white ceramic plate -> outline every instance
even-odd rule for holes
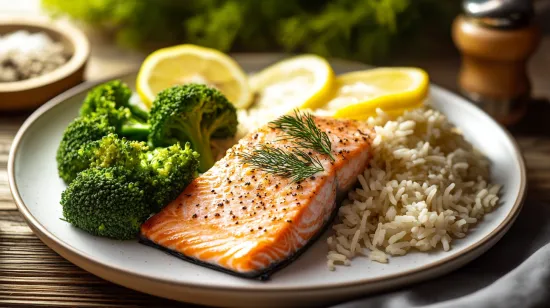
[[[295,306],[326,304],[377,291],[396,287],[441,275],[458,268],[483,253],[499,240],[509,228],[519,213],[525,190],[526,181],[524,163],[516,144],[510,135],[481,110],[459,97],[436,86],[431,87],[431,99],[436,107],[445,113],[464,133],[468,140],[488,156],[492,163],[493,181],[504,185],[501,205],[473,229],[466,238],[454,241],[452,250],[447,252],[411,253],[403,257],[392,258],[388,266],[357,257],[351,267],[338,267],[334,273],[326,268],[326,236],[317,242],[296,261],[274,275],[270,281],[263,282],[238,278],[186,262],[134,241],[121,242],[92,236],[60,220],[62,212],[59,200],[65,185],[57,175],[55,155],[63,130],[75,117],[86,92],[92,85],[86,83],[65,93],[42,106],[25,122],[15,139],[10,155],[8,168],[10,185],[19,209],[38,237],[59,254],[82,268],[110,281],[144,292],[173,299],[207,305],[248,307]],[[247,71],[255,70],[272,62],[274,58],[249,55],[237,58]],[[338,73],[365,67],[344,62],[333,62],[335,69]],[[120,77],[133,86],[135,73]]]

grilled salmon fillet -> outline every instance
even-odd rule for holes
[[[290,140],[281,140],[283,132],[267,125],[248,135],[227,151],[226,156],[220,160],[209,170],[197,178],[183,191],[179,197],[143,224],[141,228],[141,240],[146,244],[161,248],[184,259],[244,277],[265,276],[297,256],[306,245],[320,235],[335,211],[337,200],[354,185],[357,177],[367,166],[371,141],[371,132],[365,124],[353,121],[314,117],[316,125],[329,135],[334,162],[326,155],[311,151],[309,155],[318,156],[325,170],[295,184],[287,178],[271,174],[243,163],[238,153],[248,153],[261,144],[268,144],[274,147],[289,149],[296,147]]]

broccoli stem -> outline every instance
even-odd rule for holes
[[[143,109],[139,106],[137,104],[133,103],[129,102],[131,103],[128,103],[128,109],[130,109],[131,113],[136,117],[138,121],[143,122],[147,122],[149,116],[149,112],[148,111]]]
[[[199,159],[199,168],[198,168],[200,172],[205,172],[209,169],[214,165],[215,161],[210,145],[210,133],[202,129],[200,124],[201,120],[200,118],[188,119],[190,118],[178,121],[181,131],[180,143],[185,144],[185,141],[189,141],[191,144],[193,149],[200,154]]]
[[[120,134],[125,137],[136,140],[143,141],[147,141],[147,138],[150,131],[150,125],[136,122],[131,122],[133,123],[127,123],[123,125],[120,129]]]

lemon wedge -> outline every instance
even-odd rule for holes
[[[251,95],[248,84],[247,76],[240,66],[229,56],[219,51],[212,49],[189,44],[185,44],[157,50],[148,56],[143,63],[138,74],[136,84],[137,91],[144,103],[150,107],[157,93],[172,86],[190,83],[202,83],[216,88],[221,91],[236,108],[247,108],[251,101]]]
[[[314,108],[320,106],[330,98],[334,79],[334,73],[330,65],[324,58],[314,55],[307,54],[290,58],[274,64],[264,69],[258,73],[250,77],[249,84],[252,91],[256,96],[256,100],[253,106],[254,109],[263,109],[275,112],[284,113],[296,108]]]
[[[409,109],[420,105],[427,95],[429,90],[429,79],[428,75],[424,70],[416,68],[379,68],[349,73],[341,75],[336,78],[336,86],[333,97],[323,106],[320,109],[326,112],[330,112],[335,118],[365,119],[376,114],[376,109],[379,108],[392,114],[396,114],[403,110]]]

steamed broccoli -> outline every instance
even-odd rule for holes
[[[84,117],[98,115],[106,115],[110,124],[115,127],[117,133],[137,140],[145,140],[149,131],[147,123],[148,115],[147,111],[130,102],[132,91],[127,85],[119,80],[107,82],[93,88],[87,95],[80,110],[80,115]]]
[[[110,134],[97,141],[91,142],[80,148],[78,155],[88,163],[88,169],[80,172],[63,193],[62,200],[64,219],[77,227],[96,235],[105,236],[117,239],[128,239],[134,237],[140,225],[151,213],[156,212],[179,195],[184,188],[191,182],[197,173],[198,161],[198,154],[192,150],[188,144],[183,149],[177,144],[164,148],[158,148],[151,151],[144,142],[133,141],[118,138],[115,134]]]
[[[91,168],[96,167],[101,168],[105,168],[113,166],[119,166],[131,169],[140,168],[143,156],[149,149],[145,142],[128,140],[125,138],[120,138],[115,134],[109,134],[101,139],[87,144],[80,148],[78,152],[82,161],[88,162],[88,166]]]
[[[146,153],[144,158],[146,169],[150,176],[149,181],[151,190],[150,197],[153,210],[158,211],[169,202],[176,198],[193,179],[197,175],[198,161],[199,154],[191,149],[188,142],[183,149],[177,144],[164,148],[158,148],[152,151]]]
[[[143,142],[120,139],[114,134],[115,128],[109,125],[105,116],[94,116],[88,117],[80,117],[68,126],[64,134],[58,149],[56,158],[58,165],[58,172],[60,176],[66,183],[70,183],[76,177],[78,173],[90,167],[112,165],[116,164],[121,165],[123,164],[128,166],[132,163],[139,162],[140,156],[136,153],[148,150],[147,145]]]
[[[80,149],[87,144],[100,139],[105,136],[115,131],[114,127],[109,124],[106,116],[94,116],[92,117],[80,117],[75,120],[66,128],[58,148],[56,158],[58,166],[58,171],[59,175],[65,182],[69,183],[76,177],[78,173],[89,167],[89,160],[78,153]]]
[[[71,123],[64,132],[57,154],[57,159],[59,175],[65,182],[69,183],[76,177],[77,173],[89,167],[89,162],[86,156],[79,153],[86,144],[100,139],[108,134],[113,133],[135,140],[146,140],[149,133],[149,127],[147,123],[148,112],[143,110],[129,102],[131,91],[124,83],[116,80],[99,85],[90,91],[84,101],[80,111],[81,116]]]
[[[146,194],[147,188],[139,172],[122,167],[110,167],[108,168],[91,168],[79,173],[76,178],[62,194],[61,203],[63,207],[63,215],[65,220],[75,226],[92,234],[121,240],[134,238],[140,226],[151,213]]]
[[[155,147],[171,145],[172,144],[190,142],[193,148],[200,154],[199,161],[199,170],[205,173],[214,163],[214,158],[210,144],[211,138],[219,138],[235,136],[238,123],[236,109],[220,91],[201,84],[189,84],[172,87],[162,91],[157,95],[150,113],[149,121],[150,125],[149,144]]]

